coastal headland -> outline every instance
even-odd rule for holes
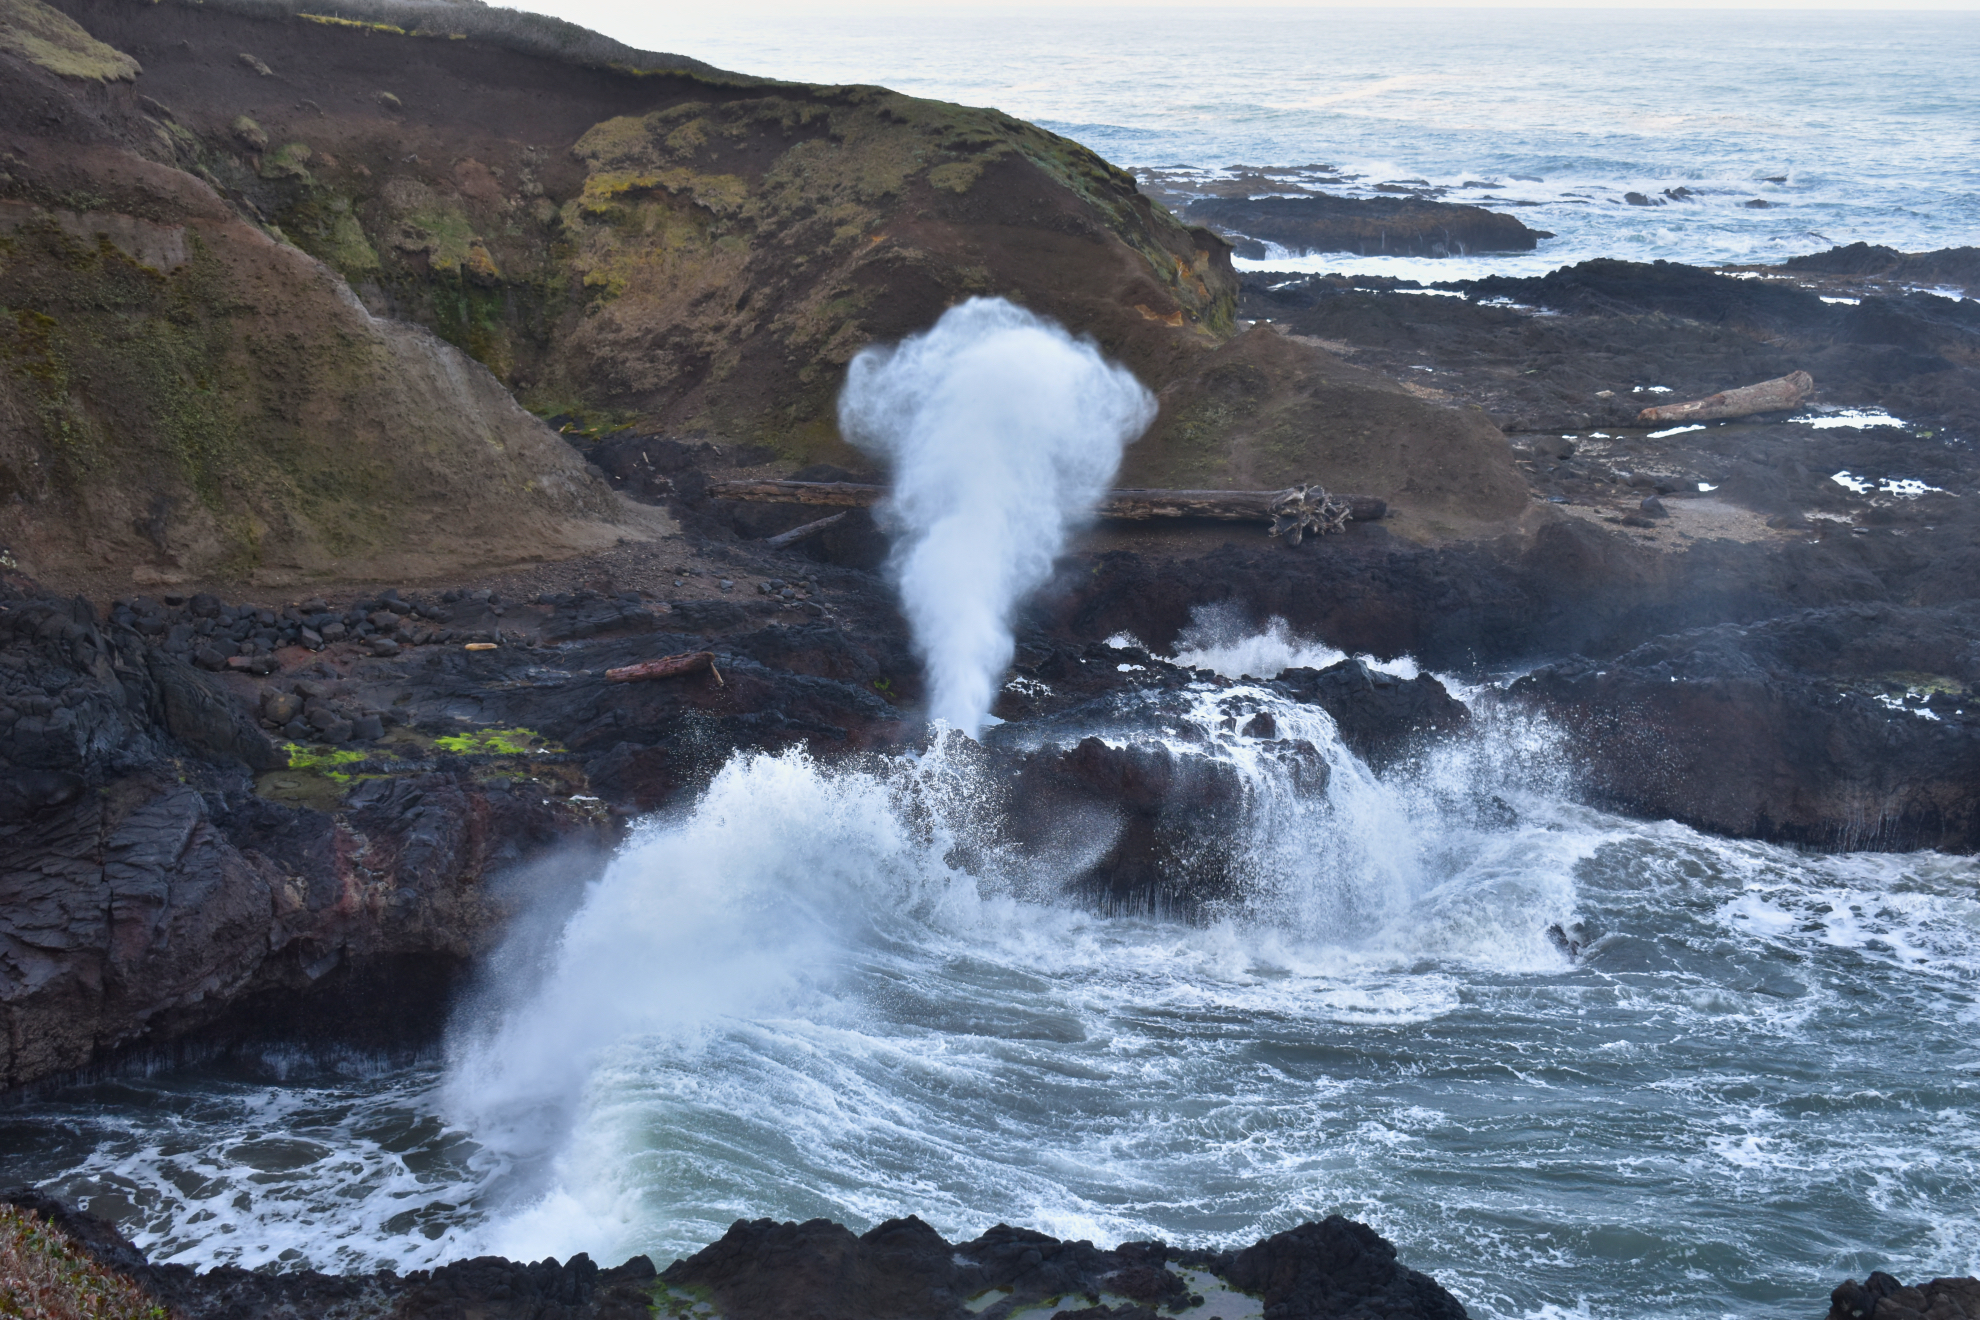
[[[0,0],[0,1093],[20,1099],[90,1076],[284,1045],[408,1058],[435,1047],[459,994],[522,909],[578,891],[644,815],[687,805],[734,754],[794,749],[839,764],[927,747],[921,661],[885,571],[887,527],[865,508],[789,542],[820,509],[711,496],[712,482],[887,482],[838,431],[834,404],[855,353],[921,331],[961,299],[997,295],[1060,323],[1133,371],[1160,406],[1116,483],[1145,491],[1272,491],[1307,484],[1383,502],[1387,513],[1290,546],[1260,523],[1098,520],[1018,618],[1013,677],[974,756],[1007,791],[1004,845],[1049,849],[1071,816],[1110,824],[1065,893],[1097,911],[1201,915],[1235,889],[1220,822],[1247,788],[1218,767],[1080,734],[1128,696],[1151,707],[1236,680],[1175,659],[1192,630],[1283,627],[1359,659],[1256,676],[1275,699],[1320,709],[1376,770],[1423,756],[1494,712],[1552,721],[1589,805],[1812,850],[1980,849],[1980,250],[1903,254],[1860,245],[1740,270],[1593,260],[1538,278],[1441,282],[1236,271],[1233,243],[1353,251],[1394,222],[1412,253],[1529,249],[1544,239],[1508,216],[1421,199],[1334,209],[1223,195],[1165,206],[1083,146],[1008,116],[863,88],[751,79],[507,10],[372,0],[323,15],[272,0]],[[915,1218],[871,1230],[753,1221],[673,1266],[468,1260],[417,1276],[205,1273],[149,1265],[107,1225],[22,1194],[96,1260],[182,1315],[724,1316],[1209,1315],[1318,1316],[1462,1316],[1463,1306],[1365,1226],[1330,1218],[1218,1253],[1141,1242],[1106,1250],[1003,1226],[953,1245]],[[1814,385],[1795,408],[1693,424],[1645,422],[1641,411],[1799,373]],[[1837,1290],[1834,1316],[1957,1315],[1958,1280],[1912,1289],[1876,1274]],[[1232,718],[1300,783],[1324,784],[1328,763],[1259,709]],[[668,679],[618,682],[611,672],[664,656],[707,657]],[[1368,663],[1407,655],[1423,672],[1403,679]],[[1462,701],[1433,672],[1482,680]]]

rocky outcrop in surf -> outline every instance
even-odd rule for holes
[[[1255,260],[1266,260],[1268,243],[1293,256],[1339,252],[1362,256],[1451,257],[1480,253],[1533,251],[1549,233],[1530,229],[1514,216],[1480,207],[1412,197],[1352,198],[1322,194],[1305,196],[1219,197],[1198,199],[1187,206],[1184,214],[1229,236],[1244,248],[1243,255]]]

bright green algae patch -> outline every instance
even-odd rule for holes
[[[348,779],[348,775],[339,776],[334,767],[361,762],[368,758],[365,752],[348,749],[325,750],[307,747],[294,743],[285,743],[284,749],[288,757],[288,765],[291,770],[318,770],[333,776]]]
[[[434,745],[441,750],[459,755],[488,754],[510,756],[566,752],[563,747],[543,737],[539,732],[525,728],[517,727],[506,729],[483,729],[455,735],[445,735],[434,739]]]

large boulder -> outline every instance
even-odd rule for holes
[[[1827,1320],[1962,1320],[1980,1313],[1980,1279],[1969,1277],[1936,1278],[1910,1287],[1886,1272],[1871,1272],[1863,1281],[1847,1280],[1833,1289]]]

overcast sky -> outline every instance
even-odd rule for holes
[[[836,0],[832,11],[854,23],[891,14],[989,13],[1033,9],[1154,7],[1213,11],[1270,8],[1554,9],[1603,11],[1842,10],[1893,12],[1911,10],[1980,12],[1980,0],[1912,0],[1882,5],[1855,0],[1748,0],[1733,6],[1717,0],[1671,0],[1653,5],[1580,0],[1533,0],[1511,5],[1498,0],[1388,0],[1380,6],[1331,3],[1327,0],[1245,0],[1241,3],[1207,3],[1203,0],[1087,0],[1075,7],[1048,0],[1012,0],[992,5],[976,0],[922,0],[918,3],[902,3],[898,0]],[[651,48],[654,38],[686,17],[695,28],[723,18],[746,22],[753,16],[771,18],[780,13],[819,14],[817,0],[720,0],[715,4],[694,7],[639,0],[507,0],[516,7],[557,15],[639,46]]]

